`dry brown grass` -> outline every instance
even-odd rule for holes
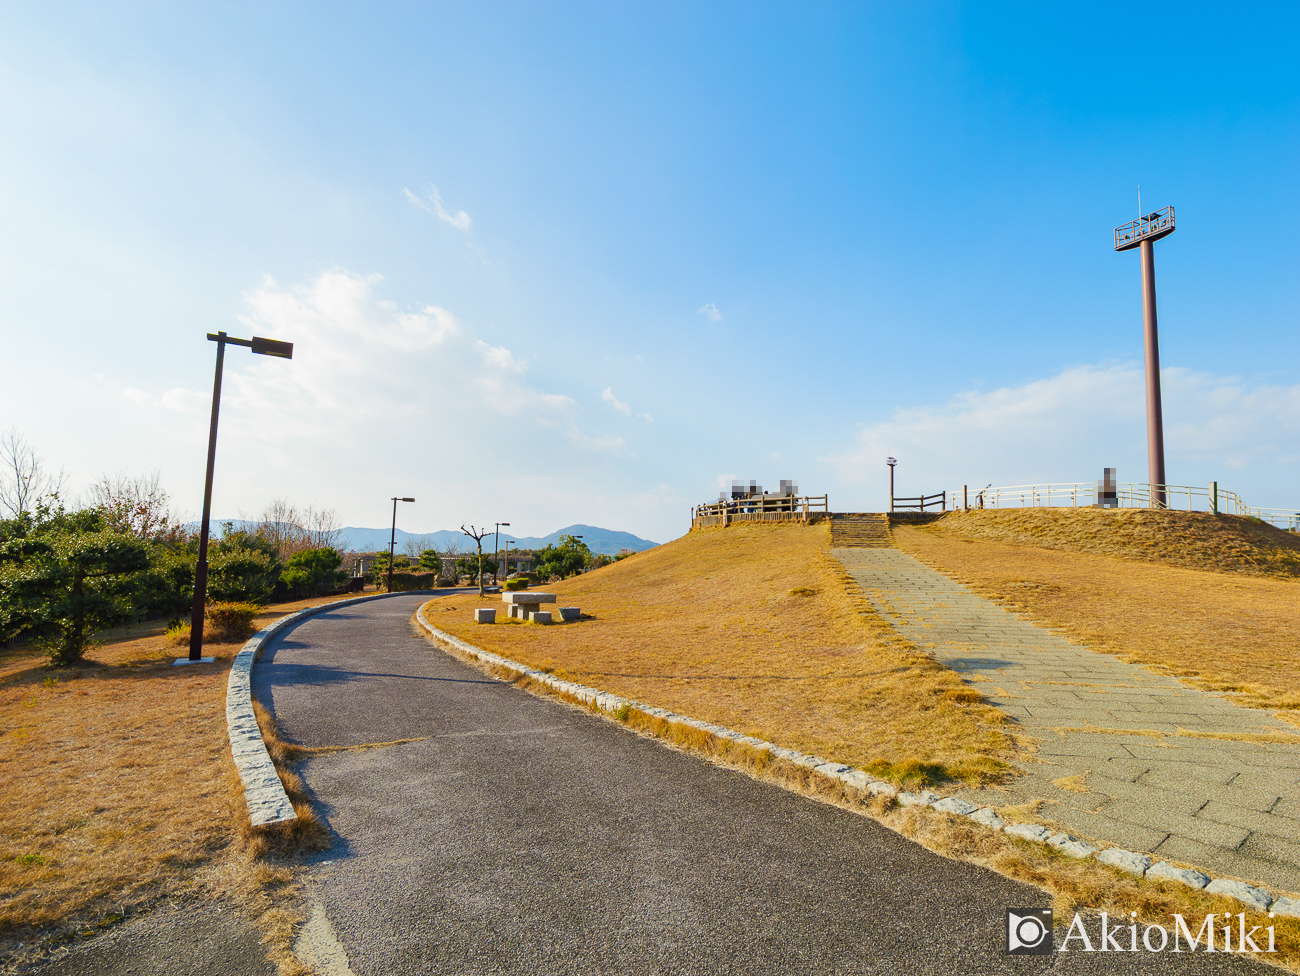
[[[22,646],[0,652],[0,890],[0,963],[38,956],[61,941],[93,933],[163,897],[235,895],[244,899],[272,898],[283,870],[259,857],[283,841],[255,841],[227,744],[223,703],[228,667],[243,643],[207,644],[203,653],[218,658],[214,664],[173,667],[177,652],[160,623],[109,632],[80,666],[51,670],[38,652]],[[325,599],[272,607],[258,619],[259,626],[296,609]]]
[[[1275,710],[1300,723],[1300,672],[1295,668],[1296,635],[1300,633],[1300,580],[1234,572],[1182,568],[1118,556],[1066,549],[1062,540],[1085,534],[1089,526],[1103,525],[1115,512],[1082,511],[1053,513],[1050,522],[1062,527],[1054,535],[1055,548],[1011,544],[976,535],[983,519],[1000,532],[1004,514],[1025,515],[1029,512],[958,513],[923,528],[895,526],[897,547],[1026,617],[1061,631],[1065,636],[1088,647],[1183,678],[1207,689],[1231,693],[1242,704]],[[1184,518],[1188,513],[1138,513],[1169,521],[1171,546],[1177,543],[1172,529],[1199,524]],[[1260,562],[1272,558],[1263,551]]]
[[[1068,508],[1029,508],[952,512],[933,525],[944,532],[968,538],[1076,552],[1083,552],[1182,567],[1294,579],[1300,577],[1300,535],[1245,517],[1169,510]]]
[[[427,613],[435,626],[493,652],[636,700],[703,719],[794,748],[859,766],[901,783],[917,784],[952,779],[976,784],[1002,778],[1015,746],[1000,726],[1005,719],[952,673],[902,640],[872,612],[828,550],[827,525],[751,524],[701,531],[569,581],[544,588],[558,594],[559,605],[578,605],[593,619],[547,627],[513,622],[489,626],[473,624],[472,608],[501,602],[499,597],[455,596],[430,602]]]

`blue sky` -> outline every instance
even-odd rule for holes
[[[1111,249],[1112,226],[1158,206],[1175,205],[1179,231],[1156,246],[1169,482],[1200,485],[1215,478],[1256,506],[1300,506],[1300,352],[1296,225],[1300,162],[1300,14],[1294,6],[1165,5],[656,3],[650,4],[271,5],[7,4],[0,12],[0,428],[16,427],[81,489],[102,472],[159,473],[183,513],[199,511],[215,330],[294,340],[293,362],[229,355],[214,511],[253,514],[275,496],[337,510],[348,525],[385,525],[393,493],[418,497],[401,515],[412,532],[506,519],[523,535],[582,521],[665,541],[687,529],[688,510],[730,478],[794,479],[838,510],[879,510],[887,504],[886,454],[899,457],[900,494],[971,484],[1089,481],[1116,465],[1122,481],[1146,479],[1138,259]]]

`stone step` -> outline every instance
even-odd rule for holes
[[[893,546],[887,515],[872,513],[861,513],[857,514],[831,516],[831,546],[837,548],[888,548]]]

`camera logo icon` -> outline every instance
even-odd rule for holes
[[[1051,909],[1019,909],[1006,911],[1006,950],[1007,954],[1030,955],[1047,955],[1053,952],[1053,925]]]

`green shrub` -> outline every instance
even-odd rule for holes
[[[207,606],[205,613],[206,622],[205,637],[217,642],[234,642],[248,639],[255,631],[253,620],[262,610],[261,605],[249,602],[215,602]]]
[[[209,599],[218,602],[242,602],[265,603],[273,591],[276,583],[280,579],[281,566],[278,561],[263,551],[252,549],[229,549],[210,555],[207,592]]]
[[[506,579],[503,584],[505,591],[512,592],[526,590],[529,584],[529,579],[521,578]]]
[[[412,591],[436,588],[438,574],[433,572],[423,573],[400,572],[394,571],[392,578],[392,592]],[[387,585],[387,577],[386,575],[379,580],[382,585]]]
[[[315,596],[333,593],[346,584],[348,577],[347,572],[341,569],[342,559],[332,547],[302,550],[292,555],[281,577],[286,586],[301,596]]]

